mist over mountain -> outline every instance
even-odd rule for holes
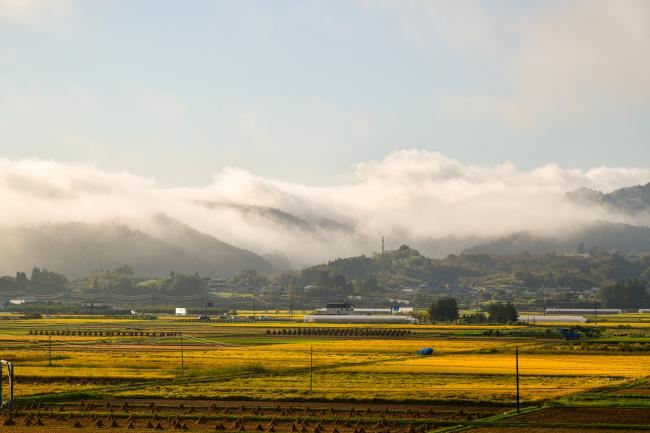
[[[570,232],[563,236],[553,237],[536,235],[530,232],[515,233],[493,241],[473,246],[465,249],[465,253],[473,254],[480,253],[489,254],[508,255],[526,253],[536,254],[559,253],[576,253],[579,249],[586,253],[593,250],[606,251],[650,252],[650,228],[633,226],[625,224],[619,224],[602,222]]]
[[[138,275],[145,276],[165,275],[171,270],[188,273],[198,272],[203,275],[228,277],[245,269],[253,269],[264,273],[272,270],[271,264],[255,254],[229,245],[207,235],[202,234],[163,215],[155,217],[155,223],[160,225],[162,237],[157,238],[138,230],[133,230],[124,225],[112,224],[91,224],[78,222],[27,227],[0,227],[0,237],[2,244],[0,251],[0,274],[13,274],[18,270],[30,271],[34,267],[45,267],[72,277],[84,276],[95,270],[113,268],[126,264],[134,266]]]
[[[609,193],[604,193],[593,189],[583,188],[570,192],[566,195],[572,200],[590,206],[604,206],[614,211],[630,215],[647,214],[650,210],[650,183],[643,185],[639,185],[621,188]]]
[[[465,249],[466,253],[517,254],[525,252],[541,254],[554,252],[561,253],[574,253],[581,244],[586,252],[592,249],[608,251],[650,252],[650,228],[646,227],[650,221],[650,183],[620,188],[607,193],[589,188],[580,188],[566,193],[567,198],[582,207],[585,213],[608,211],[614,219],[624,219],[630,223],[617,223],[606,221],[598,221],[594,223],[572,228],[555,234],[542,234],[529,231],[516,232],[496,239],[479,243]]]
[[[257,219],[261,219],[273,224],[283,227],[290,230],[296,230],[313,233],[318,230],[330,230],[351,233],[354,231],[354,226],[349,223],[341,222],[326,218],[313,215],[299,217],[283,210],[271,207],[251,205],[241,205],[230,203],[200,202],[204,206],[209,209],[229,209],[238,212],[241,218],[250,220],[253,222]]]
[[[11,256],[2,264],[4,273],[39,265],[75,275],[96,267],[107,267],[127,263],[135,266],[138,273],[149,274],[172,270],[227,276],[249,267],[260,271],[298,269],[335,258],[379,252],[383,236],[387,250],[408,243],[432,258],[455,254],[476,246],[497,252],[528,251],[574,251],[579,242],[605,249],[650,250],[644,243],[647,221],[648,186],[630,187],[650,182],[649,169],[600,167],[585,171],[562,168],[553,163],[525,171],[510,163],[483,165],[462,162],[434,152],[411,149],[392,152],[382,159],[359,164],[332,185],[316,186],[261,177],[241,168],[224,167],[207,186],[167,188],[159,186],[154,180],[123,172],[110,172],[86,165],[39,160],[0,160],[0,197],[5,205],[0,220],[5,234],[3,243],[11,246]],[[102,244],[108,245],[107,252],[100,252]]]

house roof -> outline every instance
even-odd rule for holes
[[[326,308],[352,308],[352,306],[350,303],[344,302],[342,303],[330,303],[326,304]]]

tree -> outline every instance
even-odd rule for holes
[[[645,307],[649,305],[650,298],[647,291],[648,287],[647,281],[639,279],[625,279],[627,280],[618,281],[608,285],[601,287],[598,296],[603,305],[607,307],[624,308],[634,308]]]
[[[462,324],[463,323],[472,324],[484,324],[488,322],[488,319],[483,312],[476,312],[478,313],[474,313],[467,315],[463,315],[461,319]]]
[[[134,267],[126,264],[121,266],[114,269],[113,271],[114,273],[129,277],[133,277],[135,273]]]
[[[353,287],[352,283],[348,281],[344,275],[336,273],[331,273],[327,270],[321,270],[319,273],[318,281],[314,288],[310,289],[310,295],[316,297],[344,297],[350,295],[353,291]]]
[[[130,279],[126,277],[122,277],[116,282],[118,283],[114,286],[114,290],[118,293],[126,294],[130,294],[131,293],[133,288],[131,279]]]
[[[40,268],[34,267],[32,271],[30,285],[32,290],[43,293],[49,293],[58,292],[64,290],[68,282],[67,278],[63,275],[50,271],[45,268]]]
[[[16,281],[16,288],[19,290],[25,290],[29,288],[29,280],[25,272],[21,272],[19,270],[16,274],[15,283]]]
[[[236,287],[241,286],[245,286],[251,289],[257,289],[268,285],[269,283],[267,278],[263,275],[259,275],[257,271],[253,270],[243,270],[240,274],[233,276],[230,280],[231,285]]]
[[[0,290],[14,290],[16,287],[16,282],[14,278],[10,276],[4,276],[0,277]]]
[[[499,303],[493,304],[489,306],[488,313],[489,321],[493,323],[512,323],[518,321],[518,312],[510,302],[505,303],[507,304]]]
[[[458,320],[459,316],[458,308],[457,303],[455,299],[451,297],[444,297],[437,300],[431,304],[429,311],[429,316],[432,321],[454,321]]]
[[[173,272],[172,271],[167,281],[167,285],[170,291],[178,293],[187,294],[200,293],[204,287],[204,280],[197,274],[199,273],[193,275]]]

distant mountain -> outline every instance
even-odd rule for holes
[[[125,264],[134,266],[137,274],[144,276],[166,275],[170,271],[189,273],[199,272],[203,275],[228,277],[245,269],[254,269],[261,272],[273,270],[270,263],[252,252],[234,247],[190,228],[168,217],[158,215],[154,222],[160,229],[160,237],[156,237],[138,230],[133,230],[125,225],[73,223],[47,225],[35,227],[0,227],[0,237],[2,244],[0,251],[0,274],[12,274],[19,270],[30,271],[32,267],[44,267],[74,277],[86,275],[94,270],[102,268],[112,268]]]
[[[519,254],[526,252],[534,254],[556,253],[575,253],[581,243],[587,251],[593,248],[609,251],[650,252],[650,228],[603,222],[580,229],[561,238],[547,237],[532,234],[528,232],[522,232],[503,237],[493,241],[473,246],[465,249],[463,253],[474,254],[479,253],[505,255]]]
[[[354,229],[353,225],[318,216],[297,216],[286,211],[271,207],[251,205],[245,205],[206,201],[201,201],[200,204],[210,209],[221,208],[229,209],[238,212],[241,217],[245,219],[251,219],[256,218],[285,229],[296,230],[306,232],[313,232],[318,229],[352,233]]]
[[[588,205],[598,205],[605,206],[613,210],[629,214],[633,214],[650,211],[650,183],[647,184],[622,188],[609,193],[605,193],[587,188],[583,188],[567,193],[568,197],[577,202]]]
[[[424,256],[436,259],[443,258],[450,254],[458,254],[466,249],[476,245],[484,244],[493,240],[495,238],[475,236],[467,236],[449,235],[441,238],[432,238],[421,240],[408,240],[407,244],[412,246],[420,252]]]
[[[200,232],[164,214],[157,214],[152,219],[153,225],[157,230],[150,234],[172,245],[179,247],[195,256],[210,265],[209,270],[202,272],[209,275],[231,275],[245,269],[253,269],[260,272],[269,272],[273,270],[273,266],[267,260],[248,250],[235,247],[209,235]]]

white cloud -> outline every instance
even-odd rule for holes
[[[384,235],[398,243],[453,234],[497,235],[519,230],[553,233],[599,220],[626,221],[623,217],[609,214],[604,210],[582,208],[566,199],[565,192],[581,187],[609,190],[650,181],[650,169],[598,167],[587,171],[564,169],[552,163],[529,171],[519,169],[511,163],[496,165],[467,164],[433,152],[413,150],[391,152],[385,159],[358,164],[348,182],[329,186],[310,186],[264,178],[238,168],[224,168],[206,187],[169,189],[160,187],[153,180],[126,173],[108,172],[84,165],[59,163],[53,161],[0,159],[0,199],[5,205],[0,217],[0,225],[19,225],[71,221],[120,221],[148,230],[147,218],[156,213],[163,212],[195,228],[230,243],[262,253],[284,250],[296,265],[310,264],[336,256],[371,252],[378,237]],[[307,230],[256,212],[247,212],[231,205],[272,207],[312,223],[314,230]],[[346,229],[331,229],[317,224],[324,219],[340,222]]]
[[[647,52],[650,45],[650,3],[644,0],[590,0],[573,2],[551,10],[529,23],[524,23],[521,28],[522,42],[507,72],[507,78],[512,80],[516,97],[521,106],[527,106],[541,115],[556,112],[575,115],[589,114],[602,108],[601,104],[646,102],[650,92],[650,57]]]
[[[465,57],[476,70],[496,71],[497,79],[490,82],[487,89],[479,87],[462,93],[439,96],[437,107],[440,113],[456,118],[484,117],[498,120],[517,128],[528,128],[541,124],[542,120],[591,115],[600,111],[647,105],[650,94],[650,2],[643,0],[582,0],[529,3],[524,8],[519,2],[439,1],[416,0],[405,2],[385,0],[381,2],[363,2],[365,8],[395,17],[407,41],[429,51],[436,50],[438,43]]]
[[[71,2],[68,0],[0,0],[0,24],[4,23],[10,25],[18,27],[39,28],[47,27],[51,24],[66,18],[69,16],[73,9]]]

